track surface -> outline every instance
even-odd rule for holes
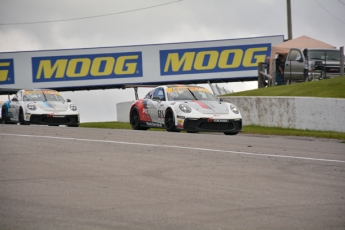
[[[158,132],[38,126],[0,125],[0,229],[80,229],[84,230],[107,229],[148,229],[152,230],[183,229],[331,229],[345,229],[345,144],[335,140],[293,137],[264,136],[240,134],[236,136]]]

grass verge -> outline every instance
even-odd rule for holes
[[[345,76],[341,77],[338,77],[330,79],[326,79],[317,81],[297,83],[289,85],[285,85],[263,88],[252,90],[245,91],[223,95],[221,96],[278,96],[301,97],[311,97],[334,98],[345,98]]]
[[[337,139],[342,140],[345,144],[345,133],[338,132],[324,131],[302,130],[296,129],[292,129],[273,127],[266,127],[250,125],[251,126],[243,126],[243,133],[246,134],[274,135],[287,136],[295,136],[314,137],[318,138]],[[96,128],[119,129],[131,129],[130,123],[126,122],[92,122],[88,123],[81,123],[79,127]],[[151,128],[150,131],[165,131],[165,129]]]

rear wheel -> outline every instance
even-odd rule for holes
[[[237,132],[224,132],[225,135],[237,135],[239,133]]]
[[[169,108],[166,112],[165,117],[165,127],[168,132],[179,132],[179,130],[176,130],[174,114],[172,110],[170,109]]]
[[[4,104],[1,109],[1,116],[2,114],[1,118],[1,122],[4,124],[13,124],[15,123],[9,121],[11,120],[6,116],[6,114],[7,116],[6,111]]]
[[[133,107],[131,110],[130,115],[130,123],[132,127],[133,130],[147,130],[148,128],[141,127],[140,123],[140,119],[139,112],[137,107]]]

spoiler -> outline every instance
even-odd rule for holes
[[[123,84],[121,87],[121,89],[133,88],[135,92],[135,99],[137,100],[139,99],[138,94],[138,88],[154,88],[159,86],[157,85],[138,85],[132,84],[134,85],[129,84],[127,85]]]

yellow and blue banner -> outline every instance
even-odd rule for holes
[[[235,46],[212,47],[188,49],[166,50],[160,51],[160,72],[162,76],[167,75],[196,74],[207,73],[227,72],[251,70],[257,70],[259,62],[264,62],[271,52],[271,44],[264,44],[247,45]]]
[[[141,77],[143,76],[142,65],[142,56],[141,52],[132,52],[128,53],[95,54],[85,55],[56,56],[46,57],[32,57],[32,78],[33,82],[43,82],[66,81],[91,80],[104,79],[118,78]]]
[[[14,70],[14,64],[13,59],[0,59],[0,85],[14,84],[15,83]]]

